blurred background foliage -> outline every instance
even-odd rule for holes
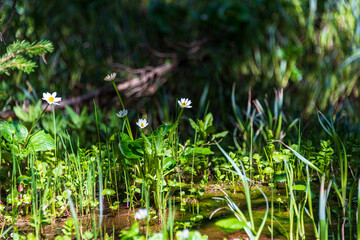
[[[46,56],[47,65],[42,57],[38,59],[39,67],[31,75],[15,71],[9,76],[1,75],[0,103],[3,111],[11,109],[15,105],[34,104],[44,91],[56,92],[64,98],[79,96],[100,88],[106,83],[102,80],[107,74],[116,71],[121,82],[130,76],[127,72],[118,70],[118,63],[136,69],[151,66],[155,67],[168,62],[176,62],[176,68],[165,76],[168,81],[153,95],[146,98],[125,100],[127,107],[152,117],[154,123],[174,119],[172,106],[176,107],[176,98],[187,97],[193,100],[193,117],[202,117],[205,112],[213,112],[218,124],[227,125],[234,114],[230,103],[233,84],[236,84],[234,98],[241,109],[245,109],[250,89],[252,99],[275,99],[274,90],[284,88],[283,112],[293,117],[312,118],[316,108],[323,111],[333,108],[351,107],[352,114],[358,116],[359,102],[360,48],[360,5],[358,0],[305,0],[216,0],[206,1],[186,0],[169,1],[97,0],[92,1],[76,0],[49,1],[39,0],[18,0],[15,5],[16,11],[10,26],[4,34],[1,50],[4,55],[6,45],[18,39],[32,42],[45,39],[53,43],[54,51]],[[96,100],[102,109],[121,108],[114,92]],[[10,18],[13,1],[7,0],[4,9],[0,12],[3,25]],[[79,114],[83,106],[92,107],[92,100],[73,106]]]

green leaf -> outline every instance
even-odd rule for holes
[[[185,230],[181,231],[177,231],[176,234],[176,239],[179,240],[205,240],[209,238],[205,235],[203,235],[198,231],[190,231],[188,237],[185,237],[183,233],[183,231],[186,231]]]
[[[217,133],[212,135],[211,141],[212,141],[217,138],[224,138],[228,133],[228,131],[222,131],[224,132]]]
[[[306,164],[310,166],[312,168],[320,173],[322,173],[322,171],[308,160],[296,151],[282,142],[278,140],[273,141],[276,142],[278,142],[285,146],[287,148],[298,158]]]
[[[119,133],[121,140],[120,138],[119,146],[121,153],[127,158],[138,158],[143,156],[143,151],[140,144],[142,143],[139,141],[132,141],[128,135],[124,133]]]
[[[270,167],[266,167],[263,172],[265,174],[271,174],[275,171]]]
[[[18,106],[14,106],[13,109],[16,116],[20,119],[26,122],[28,120],[28,116],[24,110],[23,111],[22,107]]]
[[[206,128],[206,132],[205,130],[207,136],[211,134],[215,133],[216,130],[214,126],[210,126]]]
[[[20,106],[15,106],[13,109],[15,114],[18,118],[22,120],[26,123],[30,123],[34,122],[41,113],[42,112],[41,103],[42,105],[41,101],[39,101],[35,104],[37,105],[29,105],[27,114]]]
[[[20,175],[22,176],[17,177],[17,183],[24,183],[28,184],[31,180],[31,178],[30,177],[25,175]]]
[[[104,196],[109,195],[107,196],[111,196],[115,194],[115,191],[111,189],[103,189],[102,193]]]
[[[216,221],[215,225],[229,233],[237,231],[242,229],[245,227],[247,227],[246,223],[243,222],[238,220],[237,218],[233,217],[231,218],[223,219]]]
[[[163,167],[163,171],[167,171],[173,168],[174,168],[174,167],[176,164],[176,160],[170,157],[166,157],[164,160]]]
[[[168,239],[165,233],[164,234],[160,232],[159,233],[155,233],[151,234],[151,236],[147,239],[150,240],[159,240]]]
[[[200,132],[200,129],[198,125],[190,118],[189,121],[192,128],[198,132]]]
[[[62,176],[63,172],[63,168],[64,170],[65,168],[62,163],[59,163],[57,167],[53,170],[54,177],[56,178]]]
[[[274,161],[277,163],[280,163],[284,161],[282,160],[287,160],[287,157],[283,154],[279,152],[275,151],[273,154],[273,156],[272,156]]]
[[[142,133],[141,135],[144,142],[144,148],[145,152],[149,155],[152,155],[153,151],[152,145],[148,138]]]
[[[286,181],[286,174],[275,174],[274,177],[274,182],[280,182],[281,183]]]
[[[306,186],[304,185],[299,184],[297,185],[292,186],[292,188],[293,190],[304,191],[306,190]]]
[[[189,155],[194,153],[195,150],[195,154],[210,155],[214,153],[215,152],[213,152],[208,148],[201,148],[195,147],[197,148],[186,148],[185,152],[184,150],[185,155]]]
[[[212,113],[208,113],[205,117],[204,122],[204,129],[206,130],[213,125],[213,117]]]
[[[93,238],[94,235],[92,235],[94,234],[88,231],[84,232],[86,233],[83,233],[82,237],[85,239],[89,240]]]
[[[160,125],[156,130],[152,132],[150,136],[147,137],[150,139],[155,136],[160,136],[164,137],[169,130],[175,126],[174,124],[170,125]]]
[[[41,130],[31,135],[28,142],[27,147],[27,149],[32,150],[34,149],[36,151],[46,151],[51,150],[55,148],[55,142],[51,135],[43,130]]]
[[[122,230],[121,233],[120,238],[121,236],[121,240],[128,240],[133,239],[137,236],[140,235],[139,224],[137,221],[135,221],[129,230]]]
[[[65,108],[66,112],[68,115],[70,119],[77,129],[81,128],[82,122],[81,117],[70,107],[66,105]]]
[[[10,142],[12,141],[12,139],[13,135],[15,139],[14,140],[19,143],[24,143],[28,134],[28,131],[26,127],[19,122],[0,122],[0,130],[2,135],[6,140]]]

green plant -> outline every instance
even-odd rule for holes
[[[10,70],[15,70],[23,71],[28,74],[34,71],[35,66],[36,68],[36,63],[32,60],[25,57],[43,56],[47,53],[53,51],[53,46],[50,41],[44,40],[37,42],[30,43],[26,41],[21,41],[17,40],[6,48],[6,53],[1,57],[0,64],[0,74],[10,75]]]

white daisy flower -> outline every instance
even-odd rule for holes
[[[178,100],[178,104],[179,104],[181,108],[192,108],[191,104],[192,104],[191,100],[190,100],[187,98],[181,98],[181,100]]]
[[[181,233],[182,238],[184,239],[188,239],[189,237],[190,232],[189,229],[184,229]]]
[[[48,92],[44,93],[43,92],[43,97],[42,99],[46,101],[51,105],[52,104],[59,105],[58,101],[59,102],[61,101],[61,97],[56,97],[57,93],[58,92],[55,92],[51,94]]]
[[[113,81],[115,78],[117,74],[115,72],[111,74],[106,76],[104,79],[106,81]]]
[[[124,117],[128,114],[128,110],[124,109],[122,110],[120,110],[119,113],[115,114],[120,118],[123,118]]]
[[[139,219],[140,220],[145,219],[148,215],[148,211],[145,207],[144,209],[139,209],[135,214],[135,219]]]
[[[148,126],[148,123],[146,119],[139,119],[138,122],[135,123],[141,128],[146,128],[144,127]]]

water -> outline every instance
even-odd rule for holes
[[[215,221],[229,217],[234,217],[231,211],[224,209],[217,212],[209,219],[214,211],[221,207],[226,207],[226,201],[222,201],[218,199],[214,199],[214,197],[222,197],[224,194],[217,192],[208,192],[202,196],[200,203],[200,213],[204,219],[198,222],[193,225],[192,230],[199,230],[203,235],[208,235],[210,240],[225,239],[248,239],[244,231],[238,231],[231,233],[227,233],[215,225]],[[134,212],[124,207],[114,211],[107,209],[104,214],[102,229],[111,236],[113,236],[117,239],[122,230],[128,230],[134,221]],[[286,239],[286,235],[283,229],[289,229],[288,214],[284,208],[275,202],[274,205],[274,213],[278,222],[274,222],[274,240]],[[255,221],[255,225],[259,227],[265,212],[265,201],[261,195],[257,192],[253,192],[252,201],[253,214]],[[58,235],[63,235],[61,230],[67,217],[56,219],[55,223],[44,227],[42,232],[45,239],[53,239]],[[92,216],[88,215],[79,218],[80,225],[82,226],[82,231],[88,230],[92,232],[93,226],[98,226],[99,215]],[[230,194],[231,199],[246,213],[246,203],[244,195],[239,193],[235,194]],[[191,218],[195,216],[197,209],[195,209],[195,214],[191,214],[191,208],[184,214],[178,211],[176,212],[175,221],[180,222],[189,222]],[[34,231],[28,225],[30,219],[20,219],[16,224],[19,232],[25,234],[29,231]],[[161,232],[161,224],[158,219],[153,219],[150,224],[152,232]],[[267,226],[270,226],[270,210],[267,222],[262,234],[261,239],[271,239],[269,230]],[[313,239],[313,228],[308,218],[305,229],[306,227],[306,239]],[[140,231],[145,234],[146,227],[141,225]],[[280,190],[280,195],[275,196],[284,198],[283,194]],[[266,190],[268,197],[270,192]],[[278,224],[281,223],[282,227]]]

